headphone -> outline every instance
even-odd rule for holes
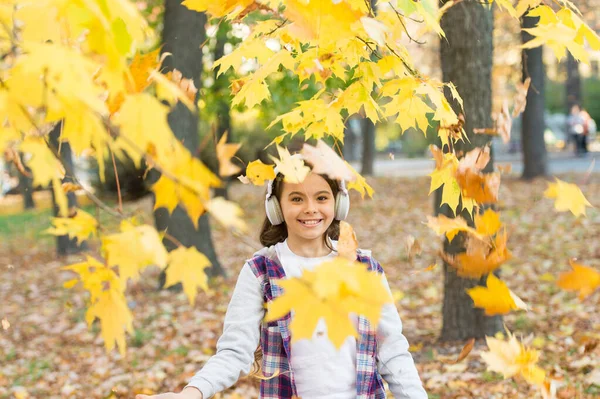
[[[284,219],[280,204],[273,192],[275,179],[267,181],[267,192],[265,202],[265,209],[268,220],[270,221],[272,225],[279,225],[284,222]],[[347,188],[346,188],[344,180],[339,180],[338,183],[339,190],[335,199],[335,207],[334,216],[335,220],[345,220],[348,214],[350,206],[350,200]],[[280,173],[277,166],[274,170],[276,176]],[[291,157],[297,157],[300,154],[296,154]]]

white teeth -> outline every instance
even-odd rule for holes
[[[302,224],[309,225],[315,225],[319,223],[321,221],[319,220],[315,221],[301,221]]]

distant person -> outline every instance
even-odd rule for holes
[[[578,155],[583,154],[583,139],[585,127],[585,120],[579,105],[576,104],[571,107],[570,115],[567,118],[567,131],[569,138],[569,140],[573,142],[575,154]]]
[[[586,110],[582,110],[581,115],[584,122],[583,125],[583,133],[581,137],[581,150],[584,154],[588,152],[588,143],[591,139],[591,135],[595,135],[596,129],[596,125],[594,121]]]

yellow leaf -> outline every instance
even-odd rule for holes
[[[477,237],[481,238],[481,234],[473,228],[469,227],[465,219],[459,216],[451,218],[441,214],[436,217],[428,216],[428,226],[439,235],[444,234],[450,242],[461,230],[467,232]]]
[[[219,141],[216,147],[216,151],[219,164],[219,174],[222,176],[229,176],[238,173],[241,169],[239,166],[235,165],[231,162],[231,159],[239,149],[242,145],[238,143],[232,144],[227,144],[227,138],[228,132],[225,132]]]
[[[367,183],[366,179],[357,172],[350,164],[346,162],[347,165],[355,175],[355,179],[347,184],[347,190],[353,189],[359,192],[364,199],[365,192],[372,199],[374,192],[373,188]]]
[[[204,269],[210,267],[211,263],[205,255],[197,251],[195,247],[179,247],[169,253],[169,265],[166,271],[166,280],[165,287],[169,287],[179,283],[183,284],[183,289],[192,307],[194,305],[198,287],[207,292],[208,288],[208,279],[205,273]]]
[[[86,318],[89,326],[95,318],[100,319],[101,327],[101,334],[104,341],[107,352],[110,352],[115,346],[115,341],[122,357],[126,352],[125,332],[133,335],[133,318],[127,304],[127,301],[123,293],[119,290],[110,286],[109,289],[102,291],[99,295],[97,301],[91,305],[86,313]]]
[[[45,187],[54,179],[62,179],[64,175],[64,169],[47,145],[43,138],[30,137],[21,143],[20,150],[25,153],[30,154],[26,159],[26,164],[31,168],[33,176],[33,185]]]
[[[301,158],[296,157],[292,157],[287,149],[277,145],[277,149],[280,159],[271,156],[276,165],[278,172],[283,174],[285,182],[297,184],[302,182],[310,172],[310,168],[306,166]]]
[[[600,285],[600,272],[588,266],[577,263],[574,259],[570,259],[569,262],[573,270],[569,272],[565,272],[561,273],[556,284],[561,288],[568,291],[579,291],[579,299],[582,300],[593,293]]]
[[[247,231],[247,224],[241,219],[243,212],[239,205],[233,202],[225,200],[223,197],[217,197],[210,200],[207,204],[207,209],[214,218],[225,227],[230,228],[243,233]]]
[[[592,206],[580,190],[575,184],[567,183],[556,178],[556,183],[549,183],[547,189],[544,193],[544,196],[551,199],[555,199],[555,209],[560,212],[570,210],[576,217],[586,214],[586,206]]]
[[[133,60],[130,65],[129,69],[132,79],[133,86],[130,91],[139,93],[149,86],[150,82],[150,72],[159,68],[160,66],[159,56],[161,48],[158,48],[153,51],[143,54],[138,51],[135,55]]]
[[[61,217],[67,217],[69,213],[68,206],[68,200],[66,194],[62,188],[61,182],[58,178],[54,177],[52,180],[52,188],[54,195],[55,202],[58,208],[58,215]]]
[[[77,209],[75,215],[71,217],[62,218],[58,217],[52,219],[53,226],[45,231],[47,233],[59,236],[64,235],[68,235],[70,239],[75,239],[80,243],[86,240],[90,237],[95,237],[98,224],[97,220],[92,216],[81,209]]]
[[[338,255],[352,261],[356,260],[357,256],[358,244],[355,232],[350,224],[344,221],[340,221],[340,230],[338,242],[337,247]]]
[[[124,283],[129,279],[135,281],[139,279],[140,273],[144,268],[153,265],[163,268],[167,265],[167,252],[158,233],[155,228],[149,225],[142,225],[135,227],[130,226],[120,233],[105,236],[102,241],[104,252],[105,250],[108,266],[119,266],[119,276]]]
[[[157,97],[166,101],[173,106],[177,101],[181,101],[192,112],[196,109],[193,101],[183,89],[176,83],[160,72],[153,70],[150,73],[150,77],[156,84],[156,93]],[[195,90],[194,86],[191,90]],[[193,85],[193,79],[192,81],[192,87]]]
[[[544,382],[545,376],[545,372],[536,365],[539,357],[538,351],[526,348],[523,344],[518,342],[515,336],[509,333],[509,338],[507,341],[486,336],[486,340],[489,350],[488,352],[482,352],[481,355],[489,370],[503,374],[505,379],[518,374],[522,375],[529,383],[540,385]]]
[[[265,180],[271,180],[275,179],[274,166],[272,165],[267,165],[263,163],[259,159],[249,163],[246,169],[246,176],[252,184],[260,186],[264,185]]]
[[[475,214],[475,221],[476,231],[483,236],[491,236],[495,234],[503,224],[500,221],[500,215],[490,208],[489,208],[482,214]]]
[[[505,10],[514,18],[519,19],[519,15],[515,9],[512,4],[512,0],[495,0],[496,3],[500,8]]]
[[[490,316],[500,314],[507,314],[512,310],[523,309],[527,310],[527,306],[513,293],[509,290],[507,286],[492,273],[489,273],[486,283],[487,287],[478,286],[466,290],[469,296],[473,299],[475,307],[484,309],[486,315]]]
[[[290,327],[293,342],[304,338],[311,339],[318,320],[324,317],[327,328],[327,334],[332,343],[339,348],[348,336],[358,336],[356,331],[350,320],[350,314],[355,313],[365,316],[373,326],[377,326],[381,313],[381,309],[384,304],[393,302],[391,295],[383,284],[382,276],[377,273],[368,271],[364,264],[350,261],[340,256],[316,267],[313,271],[304,271],[301,277],[282,280],[277,282],[284,290],[284,294],[269,303],[266,321],[272,321],[282,317],[293,310],[294,314]]]
[[[232,100],[232,107],[243,103],[248,108],[252,108],[266,99],[270,98],[270,94],[267,83],[263,80],[251,78],[240,79],[243,84],[241,89],[237,93]]]
[[[231,18],[234,17],[255,1],[253,0],[224,0],[220,1],[208,0],[186,0],[181,3],[189,9],[200,12],[206,12],[215,18],[227,16]]]
[[[488,252],[484,252],[478,251],[472,254],[466,253],[457,254],[454,259],[450,259],[449,263],[456,268],[457,274],[462,277],[479,278],[484,275],[492,272],[512,257],[512,253],[506,248],[507,238],[507,234],[505,232],[496,234],[493,248]]]

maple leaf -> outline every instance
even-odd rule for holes
[[[274,180],[276,176],[274,172],[274,165],[267,165],[263,163],[259,159],[249,163],[246,169],[246,177],[252,184],[262,186],[266,180]]]
[[[579,299],[582,300],[593,293],[600,285],[600,272],[599,272],[592,268],[576,262],[576,259],[570,259],[569,263],[573,270],[569,272],[565,272],[561,273],[556,284],[561,288],[568,291],[579,291]]]
[[[404,242],[407,254],[408,260],[411,261],[414,256],[422,253],[422,248],[420,243],[414,236],[410,235],[408,236],[407,236]]]
[[[358,247],[358,244],[355,232],[350,224],[344,221],[340,221],[340,231],[337,246],[338,255],[352,261],[356,260]]]
[[[195,87],[192,79],[184,79],[179,71],[175,70],[165,75],[157,71],[150,71],[150,79],[156,83],[156,93],[157,97],[166,101],[171,105],[173,105],[178,101],[180,101],[187,106],[190,111],[194,111],[195,107],[194,102],[197,91]]]
[[[531,78],[527,77],[524,82],[517,85],[517,93],[514,99],[514,106],[512,116],[514,118],[524,111],[526,107],[526,100],[529,87],[531,82]]]
[[[225,132],[222,136],[218,143],[216,147],[217,156],[219,163],[219,174],[222,176],[229,176],[238,173],[241,169],[240,167],[231,163],[231,159],[239,149],[242,145],[238,143],[232,144],[227,142],[227,138],[228,132]]]
[[[77,209],[75,214],[71,217],[64,218],[56,217],[52,219],[52,227],[45,230],[46,233],[55,235],[57,236],[68,235],[70,239],[74,239],[80,243],[86,240],[90,237],[95,237],[97,233],[98,222],[92,215],[80,209]]]
[[[233,18],[253,3],[254,3],[254,0],[224,0],[220,1],[208,0],[185,0],[181,4],[191,10],[202,12],[206,12],[215,18],[218,18],[226,16],[229,18]]]
[[[438,235],[444,234],[450,242],[461,230],[472,234],[477,237],[481,237],[480,233],[468,225],[465,219],[460,216],[454,218],[450,218],[441,214],[436,217],[428,216],[428,221],[427,225]]]
[[[570,211],[577,217],[581,215],[586,215],[586,206],[592,206],[583,194],[577,185],[565,182],[557,178],[555,183],[548,183],[548,187],[544,193],[545,198],[555,199],[555,209],[560,212],[566,211]]]
[[[166,280],[165,287],[169,287],[181,282],[184,292],[187,296],[191,306],[194,305],[198,287],[208,292],[208,279],[205,273],[204,269],[210,267],[211,263],[205,255],[197,251],[195,247],[179,247],[168,254],[168,261],[169,265],[166,271]]]
[[[126,345],[125,340],[125,332],[133,336],[133,318],[124,295],[121,291],[110,286],[110,288],[101,292],[98,296],[97,300],[89,307],[86,313],[86,320],[89,327],[95,318],[99,319],[101,323],[101,335],[104,340],[106,351],[110,352],[115,346],[116,341],[121,356],[125,356]]]
[[[348,182],[356,180],[356,177],[353,172],[349,169],[347,165],[338,155],[334,150],[321,140],[318,139],[316,148],[306,143],[303,146],[301,153],[305,161],[311,164],[313,173],[328,175],[331,179],[342,180]]]
[[[507,314],[512,310],[523,309],[527,310],[527,305],[511,291],[509,290],[507,286],[492,273],[490,273],[486,281],[486,287],[478,286],[466,290],[468,295],[473,299],[475,307],[484,309],[486,315],[491,316],[499,314]]]
[[[347,188],[348,190],[353,189],[357,191],[361,194],[361,198],[365,199],[364,198],[365,193],[372,198],[374,193],[373,188],[367,183],[366,179],[357,172],[350,164],[346,162],[346,164],[351,170],[355,174],[355,179],[354,179],[348,183]]]
[[[153,265],[163,268],[167,265],[167,252],[162,243],[159,235],[155,228],[149,225],[133,226],[125,222],[122,226],[122,232],[106,236],[102,240],[103,248],[106,253],[107,263],[110,266],[119,266],[119,277],[124,281],[131,279],[135,281],[139,279],[140,273],[144,268]]]
[[[161,49],[158,48],[153,51],[143,54],[137,51],[129,67],[132,83],[132,87],[130,87],[130,91],[139,93],[145,90],[150,84],[150,72],[153,70],[158,70],[162,62],[162,59],[159,60],[159,56]]]
[[[489,350],[488,352],[482,352],[481,356],[487,364],[488,370],[503,374],[504,378],[509,378],[518,374],[524,377],[525,380],[532,384],[541,385],[545,379],[545,372],[540,368],[536,364],[539,358],[539,352],[533,349],[526,348],[522,343],[518,342],[514,335],[508,333],[509,336],[507,341],[486,336],[486,340]]]
[[[92,257],[86,255],[86,261],[62,267],[61,270],[69,270],[78,274],[84,289],[90,293],[90,302],[94,304],[108,284],[111,287],[123,291],[125,287],[115,272],[104,264]],[[65,288],[72,288],[78,281],[72,279],[64,284]]]
[[[348,336],[358,336],[350,318],[351,313],[361,314],[367,318],[373,326],[377,326],[381,315],[381,309],[385,303],[392,303],[393,299],[383,283],[382,276],[377,273],[368,271],[364,264],[357,262],[353,262],[341,257],[337,257],[333,260],[325,262],[317,267],[313,271],[305,270],[301,277],[279,280],[277,284],[283,288],[284,294],[269,302],[266,321],[274,321],[284,316],[293,310],[294,314],[290,326],[291,333],[293,342],[305,338],[311,338],[318,321],[323,317],[327,326],[327,334],[332,343],[339,349]]]
[[[292,183],[296,184],[301,183],[310,172],[310,168],[306,166],[301,158],[296,157],[292,157],[287,149],[277,145],[277,149],[280,159],[270,156],[277,166],[279,173],[282,173],[284,177],[284,181],[288,183]]]
[[[490,208],[487,208],[483,214],[475,214],[475,221],[476,231],[483,236],[491,236],[497,233],[502,224],[500,221],[500,215]]]
[[[61,164],[56,158],[48,147],[43,138],[30,137],[21,143],[20,148],[24,153],[30,154],[25,163],[31,168],[33,176],[33,185],[45,187],[55,179],[62,179],[65,172]]]
[[[507,234],[504,232],[496,235],[492,249],[488,251],[479,250],[472,253],[461,253],[455,256],[450,256],[444,255],[447,262],[455,268],[458,275],[462,277],[475,278],[479,278],[486,274],[491,273],[495,270],[503,263],[512,258],[511,252],[506,248]]]
[[[207,211],[220,223],[227,228],[231,228],[242,233],[247,231],[247,226],[242,218],[243,212],[239,205],[231,201],[227,201],[222,197],[217,197],[210,200],[207,204]]]

